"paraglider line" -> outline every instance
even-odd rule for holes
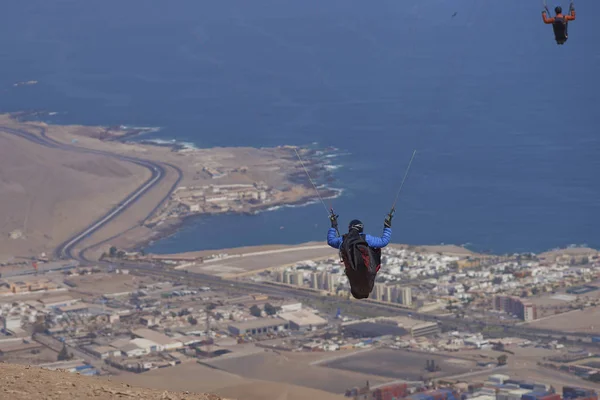
[[[320,201],[324,207],[327,214],[328,214],[329,216],[330,212],[327,208],[327,207],[318,190],[306,168],[297,150],[294,147],[294,150],[306,174],[316,193]]]
[[[396,204],[399,198],[400,193],[402,189],[408,175],[411,165],[416,154],[416,150],[414,150],[404,176],[399,189],[396,196],[395,200],[393,204],[391,214],[395,211]]]

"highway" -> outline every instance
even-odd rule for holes
[[[55,249],[55,256],[64,259],[79,259],[86,262],[83,254],[86,249],[82,249],[77,255],[72,254],[75,247],[122,213],[132,205],[151,189],[161,182],[164,178],[166,174],[166,166],[173,168],[178,174],[178,179],[172,186],[169,191],[144,220],[144,222],[166,201],[182,179],[182,171],[178,168],[170,164],[164,164],[133,157],[121,155],[99,150],[88,149],[59,142],[47,136],[46,128],[42,128],[39,136],[29,132],[22,130],[0,127],[0,131],[22,138],[34,143],[50,148],[76,152],[106,156],[115,159],[136,164],[150,170],[151,176],[147,180],[107,213],[80,232],[65,241]]]

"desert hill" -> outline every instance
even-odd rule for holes
[[[117,382],[113,380],[81,376],[67,371],[53,371],[36,367],[30,367],[22,365],[0,363],[0,399],[21,400],[42,399],[46,400],[53,399],[59,400],[106,399],[184,400],[226,400],[216,395],[169,391],[134,387],[124,383]]]

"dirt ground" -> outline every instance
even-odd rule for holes
[[[426,373],[425,367],[428,360],[434,360],[441,368],[441,372],[437,377],[451,376],[474,371],[478,369],[476,363],[468,360],[451,357],[447,355],[442,356],[434,354],[402,351],[403,350],[383,349],[378,349],[368,352],[364,352],[348,357],[321,364],[330,368],[371,374],[400,380],[417,381]]]
[[[77,231],[81,230],[112,208],[116,202],[125,197],[151,175],[147,170],[132,164],[118,161],[105,156],[78,153],[48,148],[21,138],[6,133],[0,130],[0,202],[3,216],[0,220],[0,255],[25,256],[38,255],[42,252],[50,253],[56,246]],[[23,128],[18,124],[0,115],[0,127]],[[22,237],[13,239],[8,234],[22,232]]]
[[[140,283],[152,281],[149,279],[133,275],[111,274],[91,274],[93,275],[75,276],[66,278],[77,286],[71,291],[78,292],[84,292],[91,295],[97,295],[119,293],[133,291],[137,290]]]
[[[273,379],[269,381],[247,378],[224,371],[215,369],[193,362],[189,362],[172,367],[150,371],[142,374],[135,374],[125,377],[117,377],[120,381],[140,386],[171,390],[175,389],[180,390],[199,391],[215,393],[230,399],[243,400],[303,400],[307,399],[316,400],[342,400],[343,396],[301,386],[290,384],[285,381],[278,381],[278,377],[263,374],[262,379]]]
[[[28,256],[50,251],[65,239],[103,215],[144,182],[151,175],[147,169],[106,156],[51,149],[0,131],[0,200],[7,217],[0,221],[0,258],[10,249],[13,256]],[[0,127],[24,130],[37,135],[44,128],[49,137],[63,143],[83,148],[142,158],[163,163],[167,173],[165,178],[120,215],[81,244],[84,248],[102,243],[85,254],[91,257],[100,256],[112,243],[128,248],[155,238],[155,232],[147,228],[141,228],[140,224],[168,194],[179,176],[177,167],[183,175],[179,186],[195,187],[216,184],[232,184],[264,182],[269,186],[283,191],[275,196],[283,203],[295,202],[312,196],[312,189],[292,183],[290,175],[300,168],[298,162],[289,153],[289,149],[280,147],[255,149],[242,147],[199,149],[178,153],[166,147],[135,143],[108,142],[97,139],[106,129],[102,127],[48,125],[40,122],[20,122],[11,118],[9,114],[0,114]],[[203,168],[222,168],[232,173],[216,180],[204,172]],[[21,229],[27,239],[9,239],[9,233]],[[124,241],[121,237],[124,233],[128,235]],[[237,170],[244,166],[244,171]]]
[[[207,363],[220,369],[252,379],[260,379],[275,382],[286,383],[328,392],[335,394],[343,394],[346,389],[363,385],[368,379],[373,385],[384,383],[390,380],[384,377],[378,376],[376,370],[347,371],[325,367],[324,365],[312,365],[291,354],[284,352],[277,354],[273,352],[264,352],[247,356],[221,360],[217,359]]]
[[[579,311],[575,311],[550,317],[545,319],[538,320],[527,324],[529,326],[540,328],[562,330],[565,332],[580,332],[594,334],[600,333],[600,307],[592,307]]]
[[[165,400],[169,399],[174,400],[226,400],[214,395],[189,393],[185,392],[173,392],[133,387],[127,384],[103,379],[81,376],[77,374],[64,371],[52,371],[40,368],[14,364],[0,363],[0,399],[20,400],[41,399],[71,400],[88,399],[130,399]]]

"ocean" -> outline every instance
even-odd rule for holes
[[[100,2],[30,0],[5,4],[0,19],[0,112],[36,109],[57,112],[47,122],[161,127],[142,138],[192,142],[196,147],[303,145],[339,148],[334,186],[343,189],[342,196],[332,201],[342,227],[355,217],[363,220],[367,232],[379,234],[413,150],[419,151],[399,201],[393,227],[393,242],[416,244],[459,244],[478,251],[511,252],[541,251],[572,244],[600,247],[600,117],[600,31],[591,19],[600,12],[600,2],[589,0],[577,1],[578,19],[570,24],[568,44],[557,47],[550,27],[541,22],[541,2],[482,2],[474,0],[377,1],[339,0],[172,1],[108,0]],[[178,233],[154,243],[147,251],[163,253],[274,243],[288,244],[325,239],[329,221],[321,203],[300,207],[289,207],[252,216],[226,215],[189,220]],[[37,80],[37,85],[13,87],[14,82]]]

